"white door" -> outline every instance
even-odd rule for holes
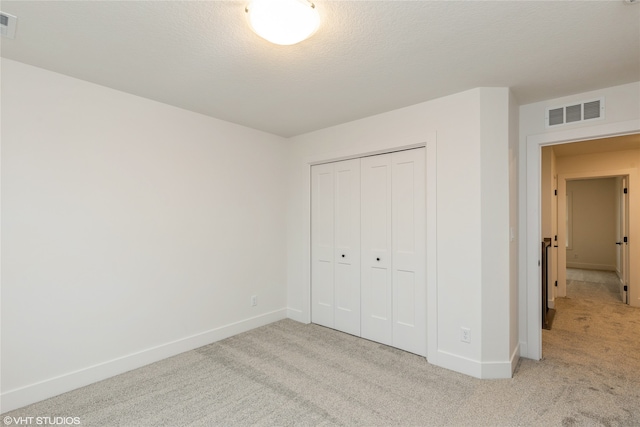
[[[552,234],[551,257],[551,275],[548,287],[548,299],[552,305],[551,308],[553,308],[555,301],[555,297],[557,297],[557,290],[556,286],[558,282],[559,274],[559,269],[562,268],[559,264],[558,249],[559,249],[558,226],[558,175],[553,175],[553,186],[554,194],[552,197],[551,209],[552,217],[551,224],[552,228],[551,232]]]
[[[335,179],[334,234],[335,250],[334,248],[335,280],[334,288],[335,298],[335,329],[360,336],[360,214],[360,158],[336,163],[334,167]]]
[[[406,151],[316,166],[312,167],[311,252],[312,322],[415,353],[426,356],[425,192],[425,149],[415,149]]]
[[[312,196],[311,221],[311,270],[312,322],[321,325],[333,328],[334,324],[334,164],[329,164],[312,166],[311,171]]]
[[[356,335],[360,335],[360,160],[355,159],[341,162],[312,166],[312,171],[311,252],[312,322]]]
[[[425,222],[425,148],[392,153],[392,276],[393,298],[393,346],[417,354],[426,356],[426,285],[425,262],[426,257]]]
[[[362,247],[361,268],[361,307],[362,311],[361,326],[361,337],[389,345],[393,345],[393,323],[392,266],[391,253],[392,249],[391,230],[392,225],[391,218],[392,213],[391,204],[391,154],[366,157],[361,160],[361,243]]]
[[[630,300],[629,284],[630,280],[629,248],[628,246],[629,224],[629,218],[628,211],[629,207],[628,200],[628,177],[623,177],[622,181],[623,193],[621,199],[622,203],[621,204],[621,237],[620,237],[622,276],[622,294],[624,303],[629,304]]]

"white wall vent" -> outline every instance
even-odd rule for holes
[[[569,105],[547,108],[545,120],[547,128],[568,124],[573,124],[581,122],[595,120],[604,118],[605,107],[604,106],[604,97],[599,99],[591,100],[580,103],[574,103]]]
[[[13,39],[15,38],[15,34],[17,19],[17,17],[4,12],[0,12],[0,36],[7,37]]]

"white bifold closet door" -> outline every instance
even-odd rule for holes
[[[360,167],[360,158],[334,163],[312,166],[311,252],[312,308],[312,322],[352,334],[360,336]]]
[[[426,356],[426,342],[425,219],[425,149],[416,149],[363,158],[361,162],[361,303],[361,337],[396,347],[407,351]]]

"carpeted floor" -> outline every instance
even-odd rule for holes
[[[640,426],[640,309],[632,308],[614,300],[606,285],[573,278],[568,285],[569,298],[556,299],[557,312],[552,331],[543,331],[543,360],[538,362],[522,358],[512,380],[480,380],[430,365],[424,358],[315,325],[305,325],[286,319],[3,415],[22,416],[79,417],[82,426],[282,426],[286,425],[439,426]]]

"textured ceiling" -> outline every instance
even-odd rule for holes
[[[629,5],[622,1],[383,1],[315,1],[323,22],[319,30],[311,39],[294,46],[273,46],[250,31],[244,16],[244,2],[221,1],[1,1],[1,10],[19,16],[15,40],[1,39],[1,56],[282,136],[292,136],[481,86],[509,86],[522,104],[640,80],[640,5]]]

